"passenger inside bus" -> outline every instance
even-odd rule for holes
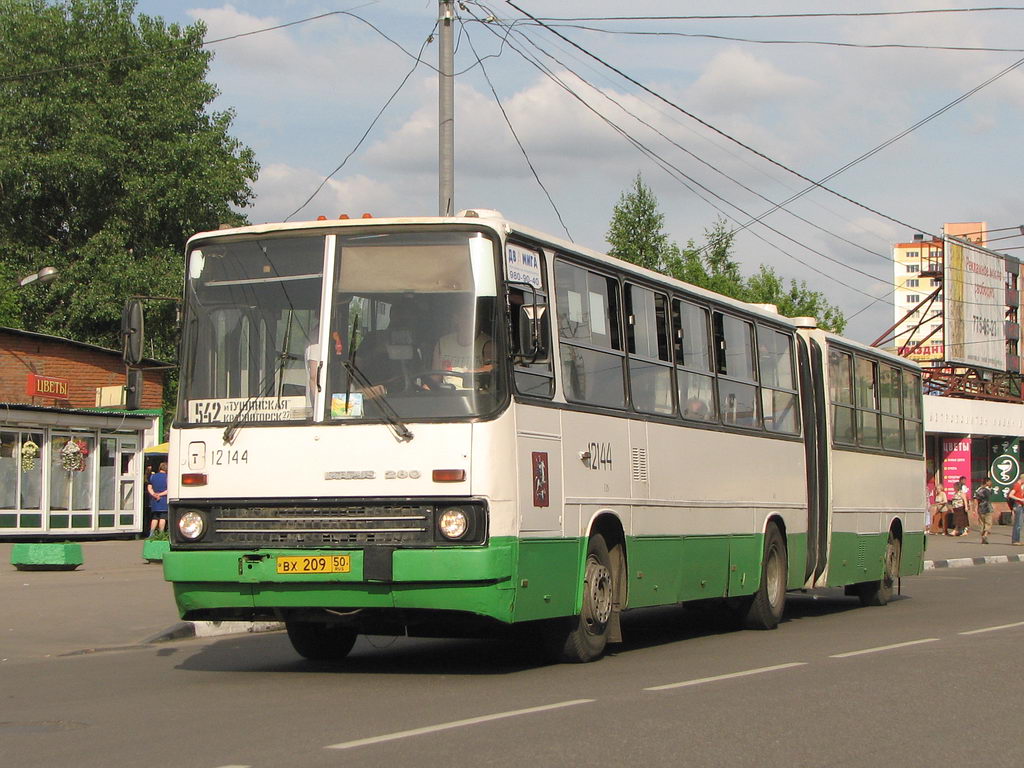
[[[462,390],[474,388],[474,377],[490,373],[494,367],[494,345],[491,336],[483,330],[479,321],[486,314],[474,312],[472,305],[459,306],[452,315],[451,330],[439,338],[433,352],[432,367],[435,372],[425,383],[429,388],[451,388]],[[477,382],[477,388],[485,388],[486,381],[480,378]],[[441,371],[451,372],[451,375],[439,375]]]
[[[415,338],[415,326],[422,314],[416,304],[409,302],[402,302],[391,306],[388,327],[368,333],[356,350],[355,357],[357,366],[372,384],[382,387],[385,393],[407,392],[417,388],[416,377],[426,369],[423,356]]]

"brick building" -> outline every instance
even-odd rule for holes
[[[144,449],[160,441],[164,370],[145,369],[140,411],[123,411],[125,368],[119,352],[94,345],[26,331],[0,327],[0,535],[36,538],[134,534],[142,530],[144,519],[143,493]],[[143,366],[160,364],[148,359]]]

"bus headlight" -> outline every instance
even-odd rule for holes
[[[453,540],[457,540],[465,536],[469,528],[469,519],[465,511],[459,508],[451,508],[443,511],[438,518],[437,525],[440,532],[446,539]]]
[[[183,539],[190,541],[195,541],[201,538],[205,532],[206,526],[206,522],[204,514],[197,510],[189,510],[182,513],[178,518],[178,530]]]

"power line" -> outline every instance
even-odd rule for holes
[[[420,48],[415,62],[380,109],[355,145],[338,166],[326,176],[309,197],[295,210],[284,219],[285,223],[298,213],[311,202],[333,176],[341,170],[363,143],[387,108],[398,95],[420,64],[423,53],[426,47],[433,38],[433,31],[437,25],[435,21],[431,34],[425,39]]]
[[[812,185],[891,222],[915,231],[926,232],[925,228],[914,226],[881,212],[827,187],[823,184],[808,177],[734,137],[685,109],[589,51],[540,21],[535,17],[522,9],[511,0],[505,0],[506,3],[524,15],[538,22],[542,26],[603,66],[613,71],[621,77],[676,110],[723,137],[781,169],[798,177]]]
[[[728,180],[747,192],[774,206],[771,212],[783,207],[727,173],[722,169],[677,142],[634,112],[630,111],[619,101],[555,58],[551,57],[556,62],[605,99],[609,101],[627,115],[655,133],[667,142],[710,170]],[[862,250],[887,262],[891,262],[891,257],[878,253],[809,220],[790,210],[783,208],[786,213],[804,223],[851,246]],[[740,225],[733,234],[747,227]],[[520,38],[529,39],[520,32]]]
[[[922,9],[897,11],[833,12],[818,12],[763,14],[684,15],[656,16],[616,16],[594,17],[537,17],[542,21],[567,22],[590,21],[666,21],[683,20],[687,21],[724,20],[788,19],[803,18],[845,18],[940,14],[980,13],[985,12],[1024,11],[1024,6],[992,6],[994,7]]]
[[[466,39],[469,45],[502,115],[534,178],[546,196],[570,242],[574,242],[560,212],[551,195],[541,179],[514,127],[483,64],[482,60],[476,50],[468,29],[463,23],[460,28],[465,32]]]
[[[598,111],[545,66],[516,47],[510,41],[509,46],[590,111],[692,193],[727,218],[737,221],[734,217],[699,192],[696,187],[749,218],[750,214],[690,176],[673,164],[666,160]],[[870,298],[872,295],[844,282],[778,246],[754,231],[753,236],[794,261],[840,285]],[[889,285],[888,281],[839,261],[803,243],[762,222],[763,227],[785,239],[827,260],[840,264],[873,280]],[[587,82],[557,59],[539,47],[528,38],[522,38],[582,81]]]
[[[1019,53],[1024,52],[1024,48],[989,47],[899,43],[855,43],[840,41],[806,40],[784,40],[758,39],[707,33],[692,33],[671,31],[621,30],[608,29],[581,24],[550,24],[549,29],[575,29],[612,35],[696,38],[764,45],[781,45],[835,47],[858,49],[883,49],[928,50],[963,52],[1006,52]]]

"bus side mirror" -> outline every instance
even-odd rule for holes
[[[126,365],[131,366],[137,365],[142,361],[144,340],[143,311],[142,302],[136,299],[126,301],[123,309],[121,329],[123,344],[123,359]]]
[[[549,326],[547,306],[543,304],[521,305],[519,311],[519,353],[524,357],[534,361],[548,358],[548,346]]]

